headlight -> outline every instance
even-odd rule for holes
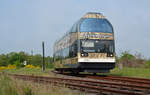
[[[83,52],[82,54],[81,52],[81,56],[84,56]]]
[[[83,57],[87,57],[88,55],[88,53],[81,53],[82,58]]]
[[[107,57],[113,57],[114,56],[113,53],[107,53]]]
[[[111,58],[113,55],[114,54],[110,54]]]

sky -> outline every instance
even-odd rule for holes
[[[121,52],[128,51],[134,54],[138,52],[142,54],[145,58],[150,58],[150,0],[0,0],[0,54],[5,54],[11,52],[16,52],[23,51],[29,53],[33,50],[33,54],[42,54],[42,41],[45,41],[46,56],[52,56],[53,50],[53,45],[56,39],[60,37],[71,28],[71,26],[85,14],[88,12],[100,12],[110,21],[113,26],[115,34],[115,38],[116,52],[119,56]]]

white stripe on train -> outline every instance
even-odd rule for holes
[[[84,58],[80,58],[79,57],[78,62],[103,62],[114,63],[115,62],[115,58],[107,59],[94,59]]]

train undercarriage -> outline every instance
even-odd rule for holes
[[[81,62],[83,63],[73,64],[68,64],[66,65],[70,67],[66,68],[56,68],[55,70],[61,73],[68,72],[74,73],[77,74],[80,72],[92,73],[96,74],[94,73],[109,73],[110,69],[113,69],[115,67],[115,63],[89,63],[85,62],[87,63]]]

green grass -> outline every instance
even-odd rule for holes
[[[132,68],[126,67],[122,69],[116,68],[112,70],[111,71],[111,72],[106,75],[109,75],[122,76],[135,77],[146,78],[150,78],[150,69],[148,68]],[[30,68],[20,68],[16,69],[12,69],[3,71],[3,72],[15,74],[22,74],[33,75],[48,76],[58,76],[56,75],[52,73],[51,74],[52,69],[46,69],[45,73],[44,71],[43,73],[42,69]],[[100,75],[102,75],[101,73]]]
[[[19,74],[37,75],[48,76],[54,76],[50,71],[53,69],[46,69],[45,73],[44,71],[43,73],[42,69],[28,68],[19,68],[17,69],[7,70],[1,71],[4,72],[4,74],[0,74],[0,95],[84,95],[84,93],[82,93],[76,92],[64,87],[58,87],[51,85],[44,85],[36,83],[28,82],[20,80],[16,80],[6,75],[4,75],[6,71],[6,73]],[[123,76],[133,77],[146,78],[150,78],[150,69],[144,68],[129,68],[126,67],[122,69],[116,68],[112,70],[111,71],[108,75]]]
[[[80,93],[76,91],[73,91],[69,89],[68,88],[55,86],[51,84],[46,84],[42,85],[44,84],[35,83],[27,81],[18,80],[11,78],[10,77],[6,75],[0,74],[0,95],[80,95]],[[81,95],[85,95],[83,94],[81,93]]]
[[[110,75],[123,76],[133,77],[146,78],[150,78],[150,69],[146,68],[131,68],[127,67],[129,68],[126,67],[122,69],[117,68],[113,69],[110,73]]]
[[[53,69],[47,69],[43,72],[41,68],[40,69],[32,68],[18,68],[16,69],[3,70],[2,72],[6,73],[17,74],[21,74],[34,75],[49,75],[51,70]]]
[[[122,76],[137,77],[146,78],[150,78],[150,69],[148,68],[133,68],[125,67],[122,69],[116,68],[112,70],[111,71],[111,72],[106,75],[109,75]],[[20,68],[16,69],[13,69],[1,71],[5,73],[6,71],[6,73],[19,74],[35,75],[48,76],[57,76],[55,75],[52,73],[51,74],[52,69],[45,69],[47,70],[43,72],[41,68],[40,69],[32,68]]]
[[[47,70],[43,72],[42,69],[30,68],[17,68],[19,69],[15,69],[5,70],[1,71],[0,76],[0,95],[86,95],[83,93],[79,93],[81,92],[71,90],[67,88],[64,86],[65,87],[60,87],[49,84],[45,85],[47,84],[41,84],[30,82],[25,81],[21,80],[16,80],[12,78],[11,78],[4,73],[19,74],[35,75],[44,76],[57,76],[50,72],[53,69],[45,69]]]
[[[0,95],[18,95],[17,90],[14,88],[10,78],[7,76],[0,75]]]

